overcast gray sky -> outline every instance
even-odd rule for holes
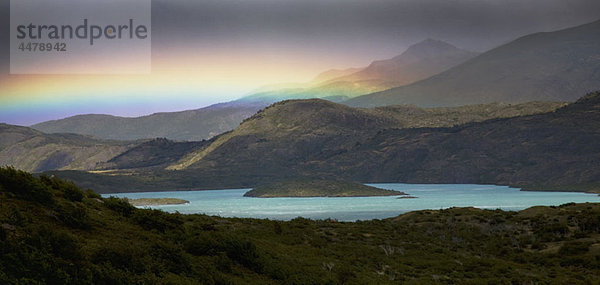
[[[157,52],[166,52],[166,47],[186,45],[197,48],[210,47],[235,46],[249,50],[301,47],[309,53],[329,52],[334,51],[343,57],[355,58],[354,62],[359,63],[396,55],[401,52],[409,45],[426,38],[432,38],[444,40],[460,47],[476,51],[484,51],[523,35],[540,31],[551,31],[600,19],[600,1],[596,0],[234,0],[153,0],[153,46]],[[3,62],[7,62],[6,47],[8,28],[8,0],[1,0],[3,56]]]
[[[600,18],[600,1],[596,0],[359,0],[260,0],[238,1],[218,0],[208,1],[170,0],[153,2],[156,36],[160,36],[159,43],[163,40],[188,40],[206,43],[269,43],[286,45],[299,44],[328,48],[335,48],[342,52],[346,50],[351,53],[359,51],[367,57],[380,54],[401,52],[407,45],[426,38],[442,39],[464,48],[480,51],[486,50],[525,34],[541,31],[549,31],[593,21]]]
[[[600,0],[248,0],[152,0],[152,72],[150,76],[88,78],[84,76],[8,76],[9,0],[0,0],[0,122],[27,124],[85,113],[101,113],[129,116],[136,116],[157,112],[199,108],[207,105],[236,99],[263,85],[292,81],[299,82],[307,81],[320,72],[332,68],[360,67],[368,65],[371,61],[393,57],[401,53],[410,45],[428,38],[443,40],[462,48],[482,52],[530,33],[557,30],[590,22],[600,19]],[[107,92],[102,89],[116,86]]]

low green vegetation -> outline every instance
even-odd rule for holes
[[[167,205],[173,205],[184,204],[189,203],[189,201],[181,199],[171,198],[140,198],[138,199],[127,199],[127,200],[131,205],[136,206],[146,206]]]
[[[385,196],[404,195],[407,194],[399,191],[389,190],[368,186],[360,183],[335,180],[314,179],[306,178],[297,178],[286,180],[268,184],[256,187],[244,194],[244,196],[249,197],[271,198],[276,197],[348,197]]]
[[[37,178],[27,173],[10,168],[0,168],[0,284],[400,284],[598,284],[600,277],[600,204],[569,204],[558,207],[535,207],[519,212],[465,208],[412,212],[390,219],[346,223],[333,220],[312,220],[297,218],[287,222],[253,219],[224,218],[201,215],[171,214],[156,210],[138,209],[122,199],[101,197],[91,191],[83,191],[69,182],[46,176]]]

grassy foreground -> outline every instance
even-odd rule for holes
[[[348,223],[325,220],[315,221],[299,218],[286,222],[252,219],[237,219],[192,215],[170,214],[156,210],[136,209],[124,200],[113,198],[103,199],[91,191],[83,191],[68,182],[45,176],[37,178],[27,173],[9,168],[0,168],[0,284],[308,284],[544,284],[597,284],[600,280],[600,204],[570,204],[557,207],[536,207],[518,212],[491,211],[468,208],[412,212],[390,219]]]

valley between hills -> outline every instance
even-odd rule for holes
[[[600,20],[564,30],[527,35],[480,54],[461,49],[441,41],[429,39],[416,44],[394,58],[376,61],[363,68],[325,71],[309,83],[269,86],[238,100],[201,109],[172,113],[161,113],[139,118],[122,118],[103,116],[79,116],[37,124],[31,128],[1,124],[0,129],[0,165],[12,165],[20,169],[60,176],[102,193],[172,190],[244,188],[300,177],[367,183],[388,182],[419,183],[472,183],[509,185],[531,190],[599,191],[599,137],[598,92],[600,88],[600,38],[588,35],[600,33]]]

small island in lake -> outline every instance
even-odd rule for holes
[[[407,195],[408,196],[403,196],[396,198],[399,199],[414,199],[419,198],[415,196],[411,196]]]
[[[184,204],[189,203],[189,201],[181,199],[171,198],[141,198],[137,199],[127,199],[130,204],[134,206],[152,206],[169,205],[173,205]]]
[[[356,197],[379,196],[387,196],[406,195],[406,193],[398,191],[382,189],[365,185],[360,183],[344,181],[316,179],[292,179],[277,182],[256,187],[243,195],[246,197],[273,198],[278,197]]]

